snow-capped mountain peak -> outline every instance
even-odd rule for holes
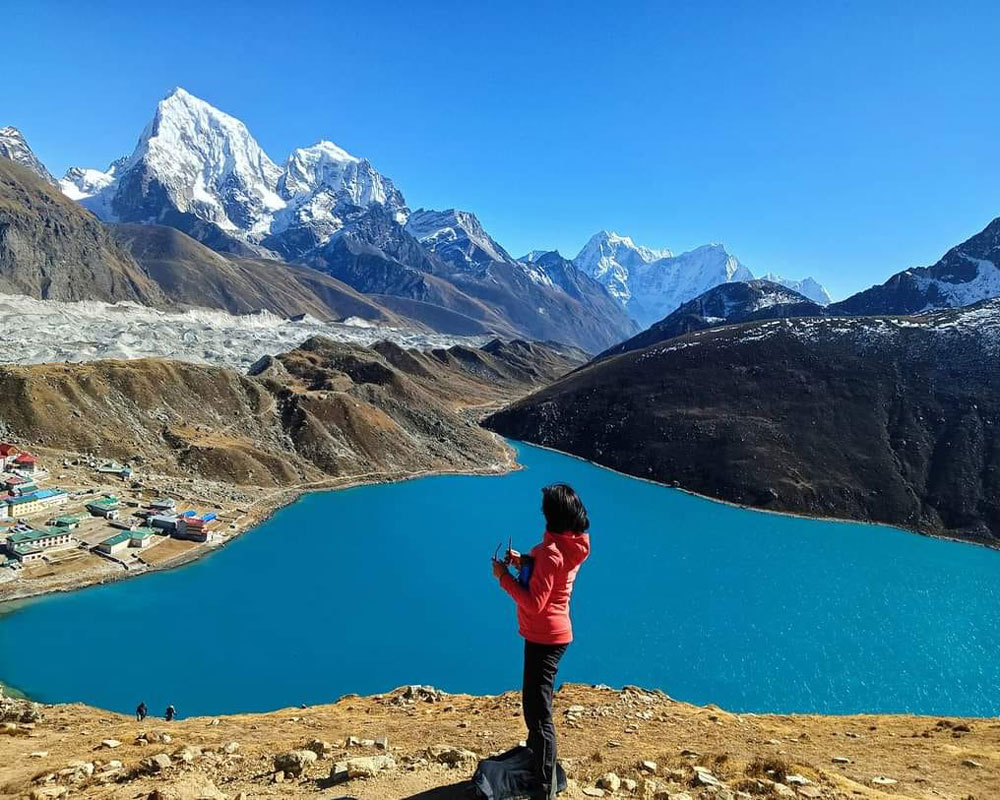
[[[311,147],[295,149],[286,162],[284,173],[278,181],[278,190],[285,199],[313,191],[321,184],[335,185],[343,181],[343,174],[348,165],[355,164],[360,160],[332,142],[321,140]]]
[[[523,263],[532,264],[537,262],[546,256],[552,254],[561,257],[557,250],[545,250],[537,249],[531,251],[517,259],[519,261]]]
[[[574,260],[574,265],[607,287],[610,293],[626,305],[631,295],[629,280],[630,271],[640,266],[672,255],[671,251],[664,249],[653,249],[635,244],[631,237],[602,229],[589,240]]]
[[[485,230],[476,216],[471,212],[452,209],[441,211],[419,209],[411,214],[406,224],[406,230],[426,247],[457,268],[480,268],[492,262],[515,263],[513,258]]]
[[[373,204],[384,204],[401,224],[408,214],[402,194],[368,162],[325,140],[309,147],[296,149],[281,168],[266,154],[243,122],[179,87],[162,99],[131,156],[105,173],[73,167],[60,184],[64,192],[106,220],[132,222],[166,222],[197,233],[206,221],[232,238],[292,258],[323,244],[344,225],[345,218]]]
[[[219,110],[181,88],[176,88],[159,103],[154,117],[144,131],[135,150],[121,172],[126,174],[138,168],[161,184],[179,211],[191,213],[228,231],[246,231],[259,234],[265,230],[271,214],[286,205],[275,189],[282,172],[266,154],[241,121]]]
[[[27,168],[51,184],[56,184],[56,180],[37,157],[28,144],[24,136],[18,128],[12,126],[0,127],[0,157],[5,157]]]
[[[762,280],[767,280],[779,284],[799,293],[820,305],[827,306],[833,301],[826,288],[810,276],[800,280],[790,279],[769,272],[762,276]]]
[[[127,162],[128,157],[122,157],[110,165],[107,171],[103,172],[98,169],[74,167],[69,168],[59,182],[59,187],[64,194],[73,200],[80,201],[93,196],[113,183],[117,172],[123,164]]]

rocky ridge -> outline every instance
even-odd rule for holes
[[[95,453],[124,462],[139,458],[145,469],[166,474],[185,474],[236,485],[293,487],[345,476],[384,476],[424,471],[506,469],[510,460],[503,443],[473,423],[466,411],[472,407],[503,403],[582,363],[578,354],[541,345],[493,343],[486,349],[459,347],[423,353],[385,342],[373,348],[314,337],[287,353],[262,358],[246,375],[227,368],[158,359],[0,367],[0,415],[5,436],[37,446],[78,453]]]
[[[261,795],[295,797],[346,796],[362,799],[468,798],[468,781],[479,759],[511,748],[523,734],[518,693],[484,697],[448,694],[428,686],[412,686],[365,698],[350,695],[331,705],[236,716],[190,718],[167,724],[151,718],[140,724],[125,716],[76,705],[45,706],[33,720],[0,723],[0,791],[5,795],[47,800],[65,797],[227,800]],[[823,716],[734,714],[712,706],[698,707],[674,701],[662,693],[631,686],[619,690],[570,684],[557,691],[555,701],[561,760],[570,780],[564,798],[639,798],[643,800],[754,800],[758,798],[948,800],[994,797],[1000,789],[1000,742],[997,721],[903,716]]]

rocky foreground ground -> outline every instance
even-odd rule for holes
[[[514,746],[523,735],[518,693],[481,697],[445,694],[429,687],[405,687],[391,693],[365,698],[349,696],[332,705],[225,717],[143,721],[78,705],[38,706],[22,701],[0,699],[0,796],[36,798],[151,798],[155,800],[213,800],[270,797],[454,799],[465,797],[477,759]],[[642,798],[646,800],[728,800],[760,798],[889,798],[979,800],[1000,797],[1000,720],[894,716],[830,716],[738,714],[677,702],[657,691],[564,685],[555,698],[561,758],[571,781],[564,797]]]

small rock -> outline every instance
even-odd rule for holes
[[[795,774],[791,774],[786,776],[785,782],[790,785],[797,786],[803,786],[812,783],[808,779],[801,775]]]
[[[590,797],[601,798],[605,796],[605,793],[602,789],[594,787],[586,787],[582,789],[582,792],[585,796]]]
[[[44,758],[48,756],[48,751],[37,751],[29,754],[29,758]]]
[[[429,760],[452,766],[477,760],[476,754],[470,751],[446,745],[434,745],[426,749],[426,755]]]
[[[962,766],[970,768],[982,768],[982,764],[970,758],[965,758],[961,763]]]
[[[777,797],[788,798],[795,798],[796,794],[795,790],[783,783],[776,783],[771,787],[772,791]]]
[[[342,764],[335,765],[331,773],[331,777],[336,782],[340,772],[346,773],[347,779],[364,778],[370,778],[382,771],[395,768],[395,760],[389,755],[377,755],[375,756],[361,757],[350,759]],[[337,769],[342,766],[343,770]]]
[[[202,755],[202,751],[200,747],[188,745],[182,748],[179,751],[175,752],[173,758],[186,764],[191,764]]]
[[[704,786],[722,786],[722,782],[709,770],[706,767],[694,766],[695,773],[694,780],[696,784]]]
[[[839,764],[849,764],[852,762],[849,758],[842,756],[836,756],[832,758],[832,763]]]
[[[331,743],[318,739],[314,739],[306,745],[306,749],[315,753],[318,757],[322,757],[328,754],[333,749]]]
[[[621,779],[615,772],[607,772],[596,781],[597,787],[613,793],[618,791],[621,785]]]
[[[31,800],[55,800],[64,796],[68,791],[67,787],[56,785],[51,785],[40,787],[33,789],[30,793]]]
[[[871,779],[871,784],[878,786],[891,786],[896,784],[899,782],[897,780],[889,777],[881,776],[876,776]]]
[[[142,760],[139,764],[145,772],[152,774],[158,773],[172,766],[172,762],[169,756],[165,752]]]
[[[654,761],[649,760],[645,760],[640,762],[638,766],[640,770],[646,772],[654,774],[658,771],[658,764]]]
[[[226,796],[206,777],[197,773],[193,773],[181,777],[164,786],[156,788],[147,796],[147,800],[226,800]]]
[[[100,743],[100,747],[106,749],[113,749],[118,747],[122,744],[120,741],[112,739],[105,739]]]
[[[223,746],[222,751],[227,754],[231,755],[236,753],[240,748],[240,744],[235,741],[230,741]]]
[[[637,781],[631,778],[622,778],[622,788],[626,791],[630,793],[634,793],[637,791],[638,785]]]
[[[276,756],[274,760],[274,766],[275,772],[283,772],[290,777],[297,777],[301,776],[307,766],[317,760],[317,754],[311,750],[295,750]]]

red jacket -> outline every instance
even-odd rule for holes
[[[528,641],[539,644],[557,645],[570,643],[573,637],[569,606],[574,582],[580,566],[590,553],[590,539],[586,533],[564,533],[556,534],[546,531],[542,543],[533,548],[530,554],[535,560],[528,588],[523,588],[509,572],[501,577],[500,584],[516,603],[520,634]]]

